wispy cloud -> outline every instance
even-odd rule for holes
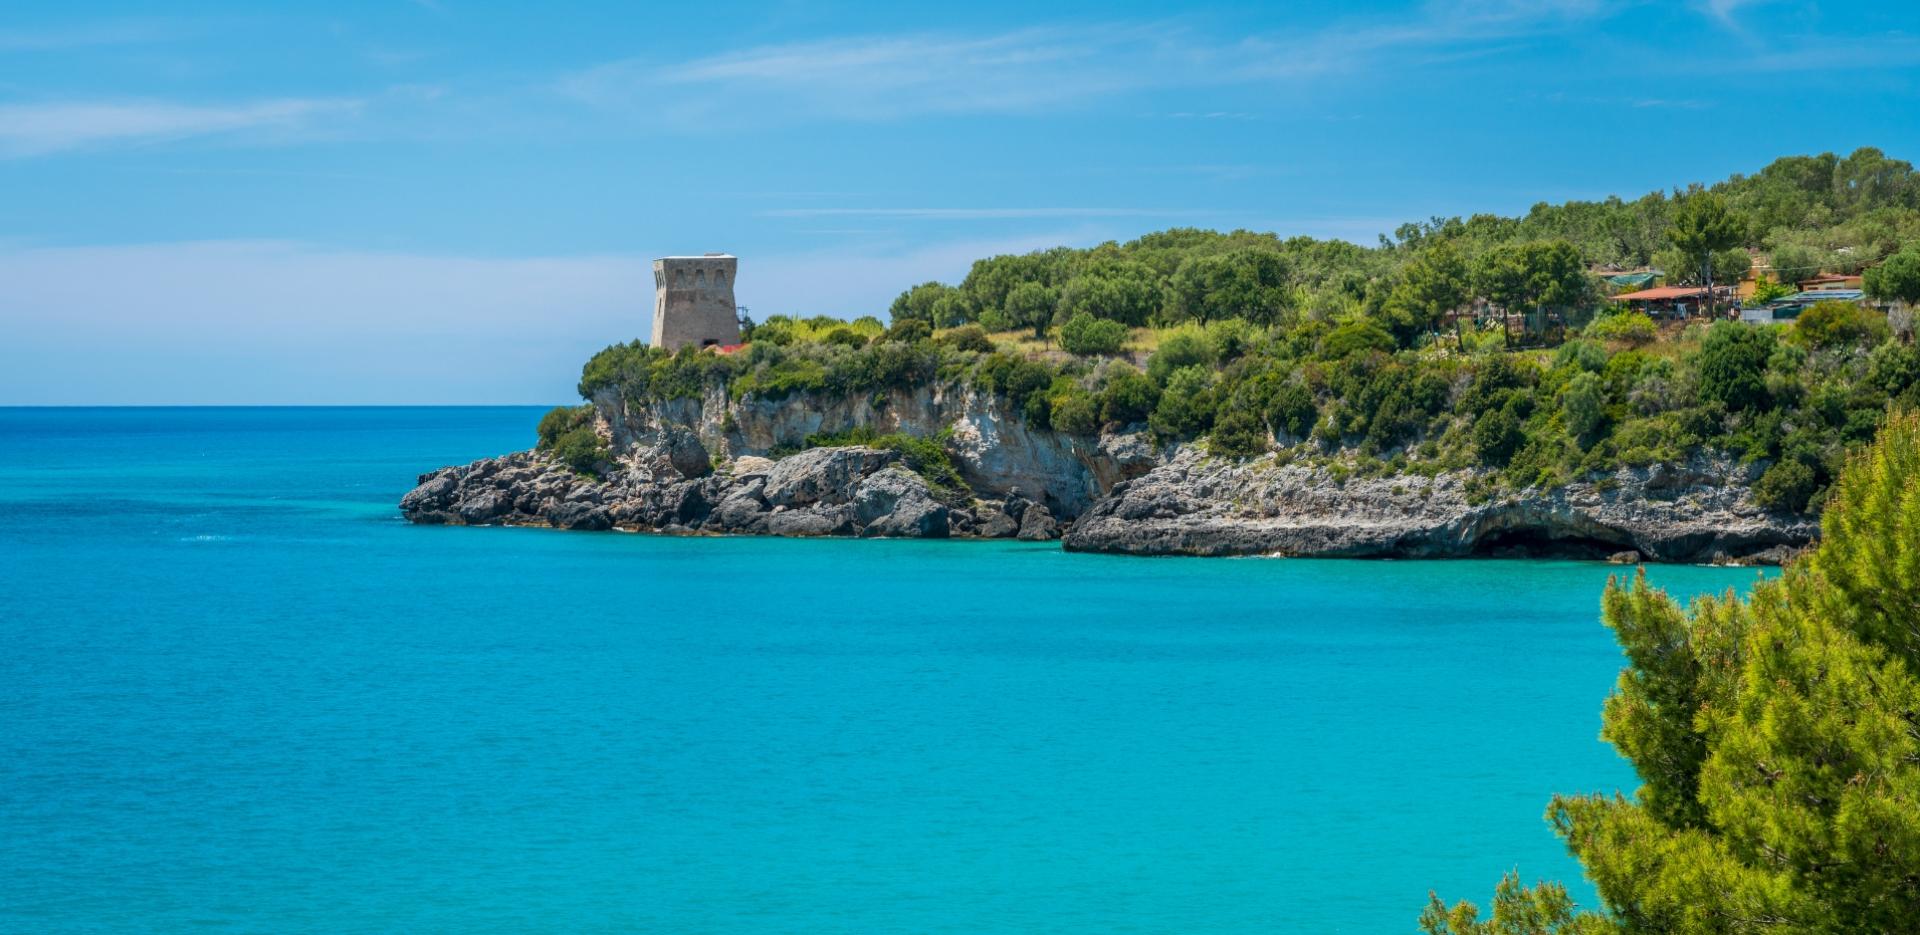
[[[1429,3],[1418,14],[1395,21],[1349,20],[1304,33],[1224,39],[1204,36],[1176,22],[1055,25],[984,35],[924,33],[839,37],[762,46],[674,63],[634,59],[611,62],[567,76],[558,87],[577,100],[612,109],[636,109],[689,123],[810,117],[849,120],[885,120],[923,115],[1036,113],[1141,89],[1284,82],[1369,69],[1390,55],[1414,65],[1453,59],[1524,37],[1562,29],[1607,13],[1608,6],[1595,0],[1454,0]],[[1246,119],[1241,111],[1192,110],[1178,116]]]
[[[948,220],[1060,219],[1194,216],[1221,213],[1188,209],[1169,209],[1086,207],[920,208],[856,207],[778,209],[761,212],[761,216],[789,218],[854,217]]]
[[[188,32],[181,23],[149,20],[118,20],[56,28],[40,29],[0,28],[0,53],[55,52],[92,47],[128,45],[167,41],[184,37]]]
[[[648,334],[652,296],[651,253],[487,257],[342,249],[279,241],[211,241],[74,247],[0,246],[0,289],[9,309],[7,340],[0,342],[0,404],[321,403],[552,403],[571,400],[580,362],[604,345]],[[754,255],[743,260],[737,296],[759,319],[771,314],[879,315],[904,285],[935,279],[957,281],[975,258],[1069,243],[1091,244],[1111,236],[1106,230],[1059,230],[1016,237],[885,244]],[[59,375],[93,373],[89,380],[59,379]]]
[[[117,143],[144,143],[216,135],[297,131],[324,117],[357,113],[363,102],[351,99],[275,99],[235,104],[202,105],[150,100],[0,104],[0,156],[32,156]]]

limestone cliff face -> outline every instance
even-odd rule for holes
[[[580,477],[534,451],[426,473],[400,506],[414,522],[531,524],[580,529],[619,528],[687,533],[1056,538],[1064,534],[1067,549],[1145,555],[1291,555],[1436,557],[1552,553],[1687,562],[1729,559],[1776,560],[1819,535],[1815,518],[1760,509],[1747,490],[1760,468],[1702,454],[1685,464],[1626,469],[1552,489],[1475,495],[1494,486],[1480,471],[1342,479],[1325,466],[1280,465],[1273,456],[1242,461],[1209,458],[1195,445],[1156,446],[1143,431],[1086,437],[1038,428],[991,395],[951,383],[873,395],[797,395],[782,400],[730,399],[724,387],[711,387],[702,397],[633,403],[610,391],[594,397],[597,426],[613,453],[598,479]],[[772,462],[766,455],[798,447],[810,435],[843,433],[856,428],[926,437],[940,435],[972,494],[940,497],[893,452],[855,446],[813,449]]]
[[[592,399],[617,456],[629,457],[656,449],[676,430],[690,430],[718,461],[770,454],[775,448],[798,448],[809,435],[843,433],[855,428],[930,437],[951,429],[948,448],[964,478],[975,487],[998,495],[1014,491],[1045,505],[1059,518],[1076,518],[1121,480],[1144,473],[1160,462],[1158,453],[1137,436],[1084,437],[1035,428],[992,395],[948,383],[870,395],[801,394],[778,400],[751,398],[730,401],[723,387],[712,387],[701,397],[633,404],[610,389]]]
[[[1452,557],[1476,554],[1567,554],[1594,558],[1629,552],[1654,561],[1697,562],[1736,559],[1775,561],[1818,535],[1817,521],[1809,517],[1769,512],[1753,503],[1748,487],[1755,468],[1702,455],[1685,464],[1634,468],[1548,490],[1532,489],[1481,499],[1471,495],[1478,472],[1337,479],[1325,467],[1275,466],[1270,458],[1244,462],[1212,461],[1185,447],[1170,460],[1139,479],[1123,483],[1075,524],[1064,541],[1067,549],[1143,554]]]

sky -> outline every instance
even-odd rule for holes
[[[0,11],[0,405],[564,403],[594,350],[649,334],[652,257],[721,250],[741,257],[736,298],[753,314],[880,315],[900,290],[931,278],[956,283],[976,257],[1062,245],[1087,246],[1175,226],[1252,229],[1372,242],[1404,221],[1479,212],[1522,213],[1534,202],[1638,194],[1757,170],[1777,156],[1879,146],[1895,158],[1920,159],[1920,26],[1908,0],[1891,2],[1507,0],[1149,5],[1128,3],[513,3],[460,0],[114,3],[9,1]]]

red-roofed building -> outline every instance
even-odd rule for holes
[[[1704,287],[1684,286],[1665,286],[1614,295],[1611,300],[1638,308],[1655,317],[1682,317],[1699,312],[1704,306],[1708,291]],[[1733,304],[1733,288],[1716,286],[1713,290],[1715,301]]]

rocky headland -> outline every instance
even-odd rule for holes
[[[399,504],[406,518],[417,523],[530,525],[582,530],[619,529],[684,534],[1061,539],[1068,550],[1145,555],[1253,555],[1399,557],[1555,554],[1632,561],[1780,561],[1819,534],[1815,517],[1762,510],[1748,492],[1758,468],[1702,454],[1685,463],[1630,467],[1551,489],[1502,490],[1479,470],[1363,477],[1329,464],[1287,463],[1276,454],[1247,460],[1208,457],[1199,444],[1156,445],[1144,430],[1081,436],[1033,427],[990,395],[952,385],[868,396],[729,399],[723,385],[699,396],[638,403],[608,391],[593,398],[594,427],[610,452],[594,477],[577,473],[541,451],[526,451],[428,472]],[[944,489],[928,481],[897,451],[857,444],[797,449],[807,437],[856,429],[938,438],[968,489]]]

